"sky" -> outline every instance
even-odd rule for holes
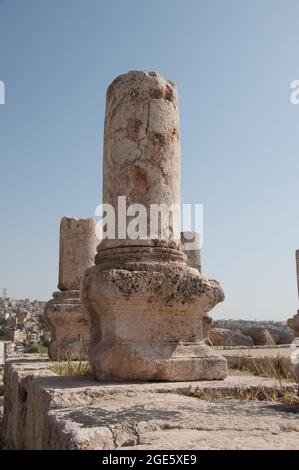
[[[299,246],[299,106],[290,103],[291,82],[299,78],[299,2],[295,0],[125,0],[0,0],[0,79],[5,85],[5,104],[0,106],[0,291],[5,287],[9,296],[20,298],[29,297],[47,301],[56,289],[58,274],[59,223],[62,216],[93,217],[102,194],[102,146],[106,88],[115,77],[130,70],[156,71],[177,84],[179,95],[181,132],[182,203],[203,203],[204,209],[203,275],[219,280],[227,298],[210,313],[213,318],[236,318],[263,320],[284,320],[296,313],[298,306],[294,252]]]

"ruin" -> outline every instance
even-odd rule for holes
[[[52,339],[49,345],[48,351],[50,359],[82,359],[86,357],[89,340],[89,331],[88,318],[79,297],[79,289],[82,276],[85,270],[94,264],[94,258],[96,251],[96,247],[99,241],[96,232],[96,222],[92,219],[85,219],[64,217],[61,221],[60,226],[59,274],[59,281],[58,285],[59,291],[53,293],[53,297],[45,306],[44,317],[52,333]]]
[[[104,237],[98,245],[95,222],[90,219],[62,218],[60,231],[59,290],[46,305],[45,316],[52,330],[53,340],[48,350],[52,359],[79,359],[87,347],[93,374],[61,373],[57,363],[38,355],[11,357],[5,362],[4,411],[0,443],[3,449],[83,450],[208,449],[298,449],[296,414],[287,406],[281,406],[281,398],[294,399],[298,386],[289,380],[299,379],[299,365],[294,360],[294,348],[289,345],[254,346],[210,347],[205,343],[211,321],[208,312],[225,297],[217,281],[202,277],[199,234],[177,233],[176,218],[166,219],[169,237],[153,238],[151,230],[145,239],[124,237],[122,222],[117,219],[117,239]],[[155,73],[131,72],[116,79],[108,88],[105,130],[103,200],[118,211],[118,197],[125,197],[127,205],[150,208],[152,203],[171,205],[179,201],[179,145],[178,106],[175,85]],[[242,369],[242,373],[227,375],[227,363],[231,368]],[[273,366],[279,365],[279,379],[273,378]],[[81,362],[69,361],[78,373]],[[254,375],[258,370],[258,376],[244,374],[244,367]],[[263,369],[268,375],[260,375]]]
[[[184,250],[187,256],[187,264],[191,267],[197,269],[201,274],[201,237],[200,233],[186,231],[181,233],[181,241],[183,245]]]
[[[291,318],[289,318],[287,322],[288,326],[292,329],[295,337],[294,342],[294,343],[299,345],[299,310],[297,310],[297,314],[296,314]],[[299,248],[296,252],[295,256],[296,260],[297,284],[297,288],[298,296],[299,298]]]
[[[98,380],[154,380],[177,381],[224,379],[227,374],[227,363],[225,358],[204,343],[207,332],[206,324],[210,324],[208,313],[217,303],[224,300],[224,294],[218,282],[201,276],[198,270],[189,266],[180,240],[175,235],[178,231],[175,216],[167,221],[168,237],[151,238],[151,230],[147,230],[147,236],[142,239],[131,239],[127,236],[119,236],[121,220],[116,221],[118,235],[115,239],[103,238],[97,249],[95,265],[85,272],[81,284],[80,297],[88,313],[91,327],[91,343],[89,347],[89,358],[93,372]],[[107,89],[104,140],[103,175],[103,203],[111,205],[118,214],[119,198],[125,198],[126,204],[143,205],[149,215],[153,204],[171,207],[180,203],[180,159],[178,97],[174,83],[153,72],[132,71],[116,78]],[[150,229],[149,218],[146,225]]]

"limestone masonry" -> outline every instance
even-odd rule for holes
[[[295,314],[292,318],[288,319],[288,326],[293,330],[295,338],[294,342],[299,343],[299,311],[298,309],[296,316]],[[299,296],[299,250],[296,250],[296,262],[297,278],[297,282],[298,298]]]
[[[79,290],[81,279],[86,269],[94,265],[94,259],[97,246],[99,242],[96,231],[96,225],[95,220],[78,218],[63,217],[60,226],[60,240],[59,263],[59,280],[58,287],[61,291],[72,290]]]
[[[183,245],[185,252],[187,256],[187,262],[189,266],[195,268],[201,273],[201,235],[198,233],[192,232],[181,232],[181,241]]]
[[[149,449],[297,449],[299,428],[298,417],[298,408],[292,408],[270,401],[254,401],[240,400],[240,395],[246,391],[254,395],[262,389],[270,393],[290,394],[296,392],[296,384],[289,382],[280,385],[273,379],[259,377],[231,376],[221,381],[193,382],[190,389],[190,382],[169,383],[139,383],[107,384],[94,381],[91,376],[72,377],[58,376],[49,369],[47,361],[32,357],[7,360],[5,372],[5,384],[4,413],[1,444],[3,449],[41,449],[45,450],[98,449],[140,450]],[[208,398],[204,400],[189,396],[192,388]]]
[[[93,265],[96,251],[96,247],[99,241],[96,232],[96,222],[92,219],[84,219],[64,217],[61,221],[60,228],[59,278],[59,282],[58,286],[60,291],[53,293],[53,298],[45,305],[44,317],[50,328],[52,335],[52,339],[48,349],[50,358],[55,359],[83,359],[86,355],[90,335],[89,330],[88,319],[79,298],[79,290],[81,278],[85,270],[89,267]]]
[[[147,239],[103,239],[97,248],[96,265],[88,269],[83,276],[80,293],[81,299],[89,315],[91,330],[91,343],[89,349],[89,359],[94,373],[99,380],[155,380],[178,381],[208,379],[223,379],[228,371],[225,358],[204,343],[210,321],[207,314],[217,303],[224,300],[224,294],[218,282],[201,276],[198,270],[187,265],[187,258],[181,242],[174,237],[176,230],[174,219],[169,219],[169,237],[165,239],[152,239],[149,232]],[[107,89],[104,141],[103,202],[111,204],[117,213],[119,196],[125,196],[128,205],[134,203],[142,204],[150,212],[150,204],[165,204],[169,206],[180,203],[180,157],[178,99],[175,84],[154,72],[132,72],[117,77]]]

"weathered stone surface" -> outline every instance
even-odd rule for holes
[[[236,330],[232,330],[224,328],[212,328],[209,332],[209,338],[214,346],[236,346],[240,345],[253,346],[254,343],[251,337],[243,335],[240,331]]]
[[[276,344],[279,345],[288,344],[292,343],[293,339],[293,335],[291,331],[292,330],[287,331],[281,330],[277,328],[267,328]]]
[[[99,270],[97,265],[86,273],[82,283],[81,299],[89,310],[91,305],[96,305],[101,319],[101,338],[99,342],[98,316],[91,315],[91,344],[89,348],[89,358],[95,374],[100,380],[199,380],[224,378],[226,374],[226,364],[221,355],[202,343],[203,335],[203,327],[202,316],[222,298],[216,281],[211,281],[193,274],[191,268],[169,263],[151,263],[152,271],[130,271],[128,266],[124,265],[123,269]]]
[[[275,342],[273,338],[268,330],[264,328],[254,327],[250,327],[252,328],[246,328],[241,331],[243,335],[249,336],[252,338],[255,345],[275,345]]]
[[[58,377],[47,368],[47,361],[26,358],[7,361],[5,373],[5,407],[2,434],[2,446],[6,449],[112,449],[116,448],[127,449],[208,449],[263,448],[270,449],[275,447],[293,449],[298,443],[298,409],[266,402],[249,402],[237,400],[226,401],[221,397],[238,396],[241,390],[255,393],[262,388],[270,393],[275,390],[294,392],[296,385],[288,383],[279,385],[274,380],[257,377],[231,376],[222,381],[203,382],[195,382],[191,385],[211,401],[203,401],[189,396],[190,386],[189,382],[171,383],[138,383],[108,384],[96,382],[89,377]],[[219,400],[213,401],[217,395]]]
[[[175,84],[154,72],[132,71],[116,78],[107,89],[104,141],[104,159],[103,202],[111,204],[114,208],[118,208],[118,196],[126,196],[128,205],[134,203],[142,203],[149,213],[151,204],[164,204],[168,207],[180,203],[180,160],[179,137],[178,100]],[[114,246],[123,246],[123,240],[119,239],[113,241]],[[173,222],[169,220],[170,239],[173,233]],[[135,245],[133,240],[127,240],[130,244]],[[150,241],[150,231],[148,226],[148,237]]]
[[[52,338],[48,349],[49,355],[52,359],[82,359],[86,357],[89,340],[89,328],[88,319],[79,298],[79,288],[82,276],[85,270],[94,265],[94,259],[96,252],[96,248],[99,241],[97,237],[95,220],[91,219],[85,219],[64,217],[61,221],[60,228],[59,276],[59,282],[58,287],[63,292],[54,292],[53,297],[45,306],[44,317],[52,333]]]
[[[288,319],[287,323],[290,329],[293,331],[294,335],[295,338],[299,338],[299,309],[297,313],[297,314],[292,317],[293,318]]]
[[[250,402],[235,400],[204,401],[189,397],[177,395],[165,395],[145,394],[141,396],[135,397],[127,396],[125,402],[118,397],[112,401],[105,401],[101,407],[86,407],[75,410],[54,410],[49,413],[53,430],[50,441],[52,448],[69,449],[87,449],[156,450],[158,449],[173,450],[189,449],[204,450],[282,449],[297,450],[299,428],[298,409],[262,402]],[[60,443],[63,447],[55,447]]]
[[[295,337],[294,342],[295,343],[299,344],[299,311],[298,309],[296,316],[295,314],[292,318],[288,319],[287,323],[289,327],[293,332]],[[298,298],[299,296],[299,249],[297,249],[295,255],[296,261],[297,281],[297,286]]]
[[[87,355],[87,351],[90,338],[88,318],[79,297],[79,290],[60,292],[53,292],[53,299],[45,304],[44,317],[51,331],[52,338],[48,348],[49,357],[53,359],[84,359]]]
[[[191,380],[224,378],[226,374],[226,360],[202,342],[207,335],[207,312],[225,297],[217,281],[203,278],[197,270],[188,266],[174,218],[167,220],[169,235],[163,239],[152,237],[149,228],[145,239],[122,238],[117,232],[116,239],[103,239],[97,249],[96,266],[86,271],[81,284],[81,299],[90,317],[92,335],[89,356],[94,373],[99,380]],[[141,203],[150,214],[151,204],[163,204],[168,207],[180,203],[180,165],[178,103],[175,85],[154,72],[130,72],[113,81],[107,92],[104,147],[103,203],[109,203],[118,213],[118,196],[126,197],[126,204]]]
[[[295,373],[297,382],[299,383],[299,362],[295,367]],[[299,387],[298,389],[298,396],[299,394]]]
[[[45,363],[41,361],[31,361],[21,360],[14,363],[10,360],[7,360],[5,367],[4,381],[5,385],[4,402],[4,413],[1,430],[1,448],[16,449],[36,449],[41,439],[42,431],[46,417],[45,408],[47,405],[47,401],[42,393],[38,396],[34,394],[35,385],[39,385],[39,380],[44,377],[49,377],[54,374],[45,367]],[[36,419],[38,415],[39,427],[36,427]]]
[[[298,298],[299,296],[299,249],[297,250],[296,250],[295,254],[296,264],[297,280],[297,286]]]
[[[60,291],[71,290],[79,290],[81,279],[83,274],[86,269],[94,265],[94,259],[96,252],[96,248],[99,242],[96,232],[96,222],[92,219],[85,219],[74,217],[62,217],[60,227],[60,241],[59,264],[59,280],[58,287]]]
[[[197,269],[201,273],[201,234],[194,232],[181,232],[181,241],[183,245],[184,250],[187,256],[187,264],[191,267]]]

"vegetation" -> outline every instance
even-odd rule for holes
[[[230,375],[239,375],[239,371],[243,374],[246,373],[249,375],[255,374],[253,375],[261,377],[269,378],[277,380],[281,385],[282,381],[296,382],[296,378],[295,373],[290,371],[290,369],[286,367],[284,362],[284,358],[277,353],[277,356],[272,358],[270,357],[265,359],[263,358],[243,357],[243,364],[234,368],[230,370]]]
[[[265,378],[270,378],[274,380],[274,386],[263,386],[233,387],[230,389],[209,389],[206,391],[200,388],[193,388],[190,385],[188,394],[199,399],[208,401],[213,400],[230,400],[234,399],[252,401],[254,400],[285,404],[289,406],[299,406],[299,396],[296,388],[290,385],[286,387],[288,381],[294,382],[294,377],[288,372],[284,368],[282,359],[279,355],[266,366],[262,366],[255,361],[255,375]],[[231,369],[228,375],[251,375],[252,371],[242,366],[241,369]]]
[[[290,406],[299,406],[299,398],[295,391],[287,389],[279,385],[271,387],[262,386],[254,387],[237,387],[233,388],[229,391],[225,390],[215,390],[209,389],[208,392],[203,389],[197,388],[193,389],[190,386],[188,395],[203,400],[211,401],[212,400],[230,400],[234,399],[250,401],[267,401],[277,403],[286,404]]]
[[[83,376],[90,375],[91,373],[89,362],[80,360],[79,361],[69,360],[59,360],[57,361],[53,361],[49,363],[49,369],[56,374],[62,376]]]
[[[32,343],[27,346],[26,347],[24,351],[25,353],[29,353],[31,354],[35,353],[40,355],[43,356],[48,356],[48,349],[42,343],[38,342],[36,343]]]

